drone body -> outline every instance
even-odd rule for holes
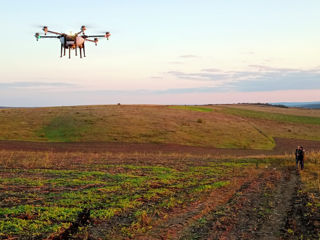
[[[82,53],[85,58],[85,42],[87,41],[95,43],[97,46],[98,38],[103,37],[107,38],[109,41],[109,37],[111,36],[110,32],[107,32],[103,35],[85,35],[86,26],[82,26],[80,32],[77,33],[72,35],[73,34],[68,34],[56,32],[48,30],[48,26],[44,26],[42,30],[43,30],[45,35],[41,37],[39,33],[35,33],[35,38],[36,36],[37,41],[41,38],[55,38],[60,39],[61,45],[60,57],[64,56],[66,55],[66,51],[68,48],[69,52],[69,58],[71,58],[71,50],[75,50],[75,54],[77,57],[77,49],[79,49],[80,54],[80,58],[82,58]],[[48,36],[47,33],[50,33],[55,35]],[[93,40],[89,38],[94,38]]]

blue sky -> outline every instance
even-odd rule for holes
[[[0,17],[2,29],[0,64],[0,106],[44,106],[90,104],[111,104],[119,102],[129,104],[195,104],[245,102],[320,101],[320,47],[319,16],[320,2],[315,0],[306,1],[246,0],[215,1],[203,0],[195,1],[181,0],[148,1],[144,0],[128,1],[75,1],[5,0],[1,2]],[[83,59],[73,56],[71,60],[59,57],[59,42],[55,39],[41,39],[38,43],[33,36],[35,32],[41,32],[40,25],[48,25],[50,29],[67,33],[78,31],[82,24],[88,25],[87,34],[111,30],[112,35],[109,41],[101,39],[97,46],[87,44],[87,58]]]

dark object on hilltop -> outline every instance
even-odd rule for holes
[[[270,106],[282,108],[288,108],[290,107],[280,104],[276,104],[274,105],[270,105]]]

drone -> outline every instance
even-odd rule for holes
[[[44,31],[44,35],[40,35],[40,33],[35,33],[35,37],[38,42],[39,39],[46,38],[55,38],[60,39],[61,45],[61,52],[60,57],[65,56],[66,54],[66,49],[70,50],[69,51],[69,60],[71,57],[71,50],[75,50],[75,56],[77,56],[77,50],[79,47],[80,57],[81,59],[83,54],[84,57],[86,57],[85,52],[85,43],[86,41],[95,43],[96,46],[98,42],[98,38],[107,38],[108,41],[110,36],[111,36],[110,32],[107,32],[103,35],[85,35],[86,27],[87,26],[81,26],[80,31],[77,33],[73,34],[69,34],[61,33],[49,30],[47,26],[45,26],[41,29]],[[48,36],[47,33],[56,34]],[[94,38],[92,39],[89,38]]]

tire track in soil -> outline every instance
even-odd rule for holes
[[[197,222],[185,229],[179,239],[219,239],[223,240],[244,239],[284,239],[284,233],[286,229],[287,216],[292,207],[292,201],[296,196],[299,183],[299,177],[294,169],[285,168],[280,171],[275,169],[268,170],[256,180],[243,185],[240,190],[235,193],[225,205],[215,208],[204,216],[204,223]]]
[[[320,239],[320,211],[316,211],[320,208],[313,208],[315,203],[313,194],[309,194],[303,191],[301,181],[299,178],[299,183],[295,189],[296,193],[290,204],[291,208],[287,215],[286,223],[285,228],[286,231],[283,232],[283,239]],[[287,231],[290,229],[292,231]]]
[[[273,199],[274,201],[274,206],[275,206],[272,210],[271,214],[262,226],[260,230],[256,234],[259,239],[267,240],[278,239],[282,236],[285,229],[287,215],[291,208],[291,204],[290,204],[292,200],[296,195],[299,182],[299,178],[295,170],[291,169],[282,180],[279,185],[276,191]]]
[[[252,224],[248,225],[249,223],[245,221],[255,215],[253,215],[246,210],[251,209],[256,209],[252,206],[259,202],[255,200],[258,198],[262,188],[272,179],[277,179],[279,174],[271,169],[265,169],[263,173],[258,178],[248,182],[241,187],[229,200],[225,205],[220,206],[207,214],[204,218],[205,220],[205,224],[196,224],[185,231],[183,235],[180,239],[239,239],[240,235],[242,239],[254,239],[245,234],[239,235],[238,229],[240,234],[249,229],[255,229],[259,219],[255,217],[252,219]]]
[[[284,169],[283,175],[280,179],[276,177],[272,176],[264,182],[257,188],[252,191],[245,192],[240,199],[236,200],[236,204],[229,210],[228,214],[235,212],[234,220],[226,215],[226,219],[218,220],[214,225],[211,236],[207,239],[219,239],[223,240],[230,239],[261,239],[265,240],[282,239],[283,235],[285,231],[287,215],[291,208],[292,199],[295,198],[299,181],[299,177],[294,169]],[[274,184],[275,189],[269,189],[270,184]],[[230,220],[231,225],[222,226]],[[244,204],[241,206],[241,201]],[[238,211],[236,209],[240,207]],[[219,235],[219,229],[221,233]]]

